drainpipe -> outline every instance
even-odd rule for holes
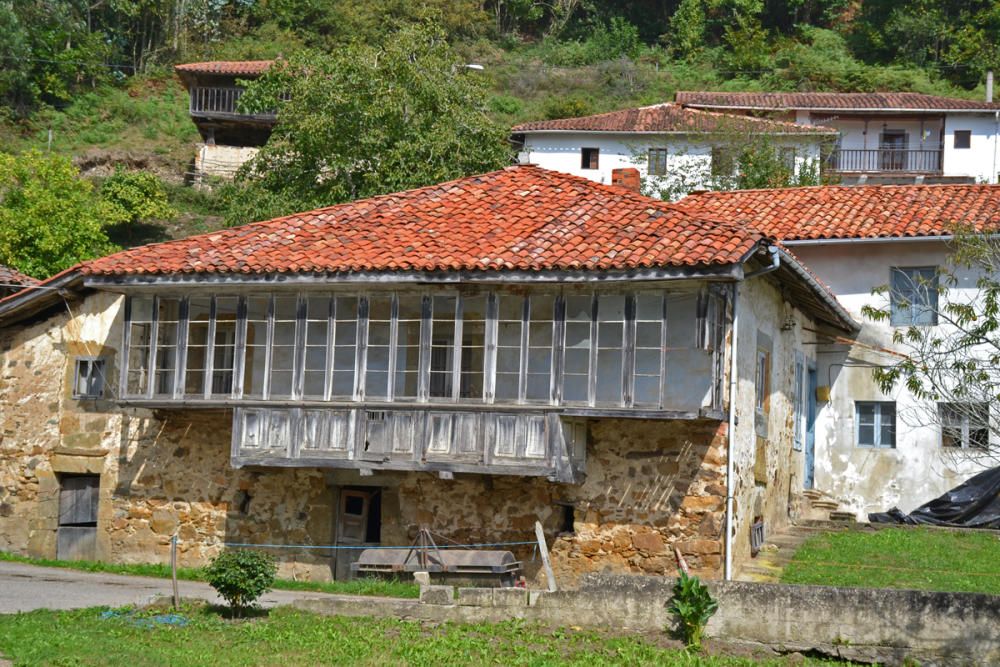
[[[733,319],[731,347],[728,428],[727,432],[729,445],[727,454],[726,473],[725,547],[724,560],[724,580],[728,581],[732,580],[732,554],[733,506],[735,487],[733,454],[735,429],[737,424],[735,404],[735,399],[738,387],[738,346],[739,314],[739,283],[737,282],[734,289],[733,302]],[[767,251],[772,262],[767,266],[752,272],[744,274],[743,281],[777,270],[781,264],[777,246],[769,245]]]

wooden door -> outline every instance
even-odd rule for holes
[[[63,560],[94,560],[96,556],[96,535],[100,477],[96,475],[62,477],[59,498],[59,522],[57,536],[57,558]]]
[[[356,489],[341,489],[336,528],[337,546],[354,547],[369,544],[368,537],[369,514],[372,508],[372,498],[376,492]],[[358,560],[362,550],[354,548],[336,550],[335,575],[336,580],[346,580],[352,577],[350,564]]]

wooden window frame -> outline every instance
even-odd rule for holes
[[[105,393],[107,361],[105,357],[97,356],[75,356],[74,361],[74,373],[71,397],[78,400],[95,400],[102,399]],[[86,391],[79,391],[84,366],[86,366]],[[96,382],[96,390],[92,387]]]
[[[237,296],[228,294],[212,295],[203,381],[194,393],[184,393],[190,308],[188,296],[156,295],[150,300],[149,349],[144,351],[148,377],[142,395],[122,394],[124,400],[170,403],[174,401],[214,403],[232,400],[248,403],[298,404],[347,403],[381,405],[395,403],[536,406],[558,406],[570,409],[659,411],[671,409],[666,403],[667,354],[661,351],[658,403],[635,405],[637,314],[637,295],[655,294],[661,298],[660,339],[664,350],[669,329],[667,300],[673,295],[697,293],[693,290],[664,288],[622,289],[615,287],[590,288],[572,287],[524,291],[514,288],[402,289],[373,291],[287,292]],[[564,402],[566,298],[572,294],[590,299],[589,339],[586,401]],[[597,400],[598,344],[601,299],[614,296],[623,299],[621,358],[621,384],[618,400]],[[720,409],[725,337],[729,323],[726,292],[701,288],[707,310],[698,317],[689,339],[691,348],[713,348],[716,358],[710,371],[716,389],[699,410]],[[449,296],[455,298],[454,340],[449,342],[453,352],[451,393],[447,396],[430,397],[432,296]],[[399,298],[418,294],[421,306],[417,396],[400,396],[395,386],[398,355]],[[391,297],[387,396],[370,396],[366,385],[369,341],[370,299]],[[520,340],[518,348],[517,397],[496,398],[500,299],[514,299],[520,318]],[[470,299],[485,299],[482,365],[471,372],[482,373],[482,395],[461,397],[464,306]],[[294,300],[294,339],[288,352],[293,360],[291,393],[275,396],[271,380],[274,358],[276,297]],[[310,299],[321,303],[327,298],[326,354],[322,397],[314,392],[304,397],[307,324],[317,319],[307,312]],[[157,384],[154,365],[161,323],[159,313],[163,300],[177,300],[176,346],[173,368],[159,370],[173,373],[172,394],[153,394]],[[213,394],[219,299],[235,299],[236,316],[226,315],[234,330],[231,392],[226,395]],[[532,323],[551,326],[547,371],[536,371],[547,378],[547,394],[528,398],[529,358],[532,349]],[[334,394],[335,354],[347,344],[337,344],[339,327],[353,327],[353,387],[351,395]],[[250,298],[261,299],[260,349],[256,351],[261,391],[247,396],[249,303]],[[118,374],[123,391],[128,383],[132,302],[142,294],[127,298],[124,332],[125,360]],[[538,319],[531,314],[541,302],[553,309]],[[357,312],[339,313],[344,306],[357,307]],[[310,347],[323,346],[318,339],[310,339]]]
[[[953,135],[953,149],[958,150],[964,150],[971,149],[971,144],[972,130],[954,130]],[[962,137],[962,141],[960,141],[960,137]]]
[[[989,450],[990,446],[989,403],[980,403],[938,402],[938,417],[940,425],[941,446],[946,449],[956,449]],[[946,445],[946,434],[949,430],[953,432],[957,431],[957,437],[952,436],[958,444],[952,445]],[[985,442],[979,443],[973,443],[973,433],[985,433]],[[977,424],[973,424],[972,411],[982,411]],[[958,423],[946,424],[948,420],[953,420]],[[947,414],[948,410],[952,411],[951,415]]]
[[[581,170],[598,170],[600,161],[600,149],[597,147],[581,147]]]

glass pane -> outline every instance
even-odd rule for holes
[[[660,380],[659,376],[636,376],[634,380],[634,404],[645,406],[658,406],[660,402]]]
[[[625,317],[625,297],[621,295],[599,295],[598,300],[597,343],[597,384],[595,401],[599,403],[620,405],[623,401],[622,388],[624,323]]]
[[[874,426],[870,424],[859,423],[858,434],[859,445],[863,445],[872,446],[874,443]]]
[[[460,375],[461,373],[460,397],[464,399],[483,400],[483,383],[485,356],[485,340],[486,296],[469,296],[462,299],[463,318]]]
[[[666,304],[667,348],[692,348],[696,347],[698,322],[697,311],[697,296],[692,293],[671,293],[666,296]]]
[[[457,303],[457,297],[440,295],[432,298],[431,356],[430,363],[430,380],[429,393],[430,397],[449,398],[453,395],[453,385],[452,372],[454,367],[455,323],[455,311]]]
[[[297,305],[298,301],[296,297],[281,296],[274,299],[274,311],[273,338],[271,348],[271,373],[269,389],[269,396],[276,398],[286,398],[292,396],[293,386],[293,376],[296,356],[295,351],[297,325],[296,321]]]
[[[527,374],[525,393],[525,399],[548,401],[551,397],[551,375],[554,309],[555,299],[554,295],[531,295],[530,300],[530,313],[528,337]]]
[[[379,295],[369,297],[368,349],[367,353],[365,383],[365,397],[388,399],[388,376],[390,351],[391,313],[392,299],[391,295]]]
[[[344,398],[351,398],[354,394],[355,374],[357,347],[357,336],[358,296],[339,296],[334,299],[335,314],[334,346],[332,387],[331,392],[333,397]]]
[[[209,323],[211,311],[211,297],[194,297],[189,300],[189,311],[188,342],[185,378],[185,395],[198,396],[203,395],[207,367],[208,337]]]
[[[130,311],[131,321],[129,333],[129,347],[127,355],[126,394],[132,396],[145,395],[148,389],[149,375],[151,332],[151,323],[153,302],[152,298],[142,297],[130,297]]]
[[[215,301],[215,337],[212,358],[212,373],[211,386],[209,390],[212,395],[227,396],[232,395],[235,363],[236,322],[238,303],[238,297],[217,297]]]
[[[416,398],[418,391],[422,306],[423,298],[419,295],[399,295],[397,302],[397,330],[395,396],[401,398]]]
[[[156,307],[158,315],[157,342],[154,381],[154,395],[163,396],[172,395],[176,366],[177,331],[179,323],[180,299],[158,298]]]
[[[259,398],[263,396],[264,377],[266,357],[267,335],[267,314],[269,301],[269,297],[247,297],[246,347],[244,363],[244,395],[253,398]]]

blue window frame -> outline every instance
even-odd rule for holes
[[[896,408],[894,402],[856,402],[856,442],[859,447],[884,448],[895,448],[895,436]]]
[[[890,298],[892,326],[933,326],[937,324],[938,300],[938,271],[936,267],[893,267],[891,271]]]

